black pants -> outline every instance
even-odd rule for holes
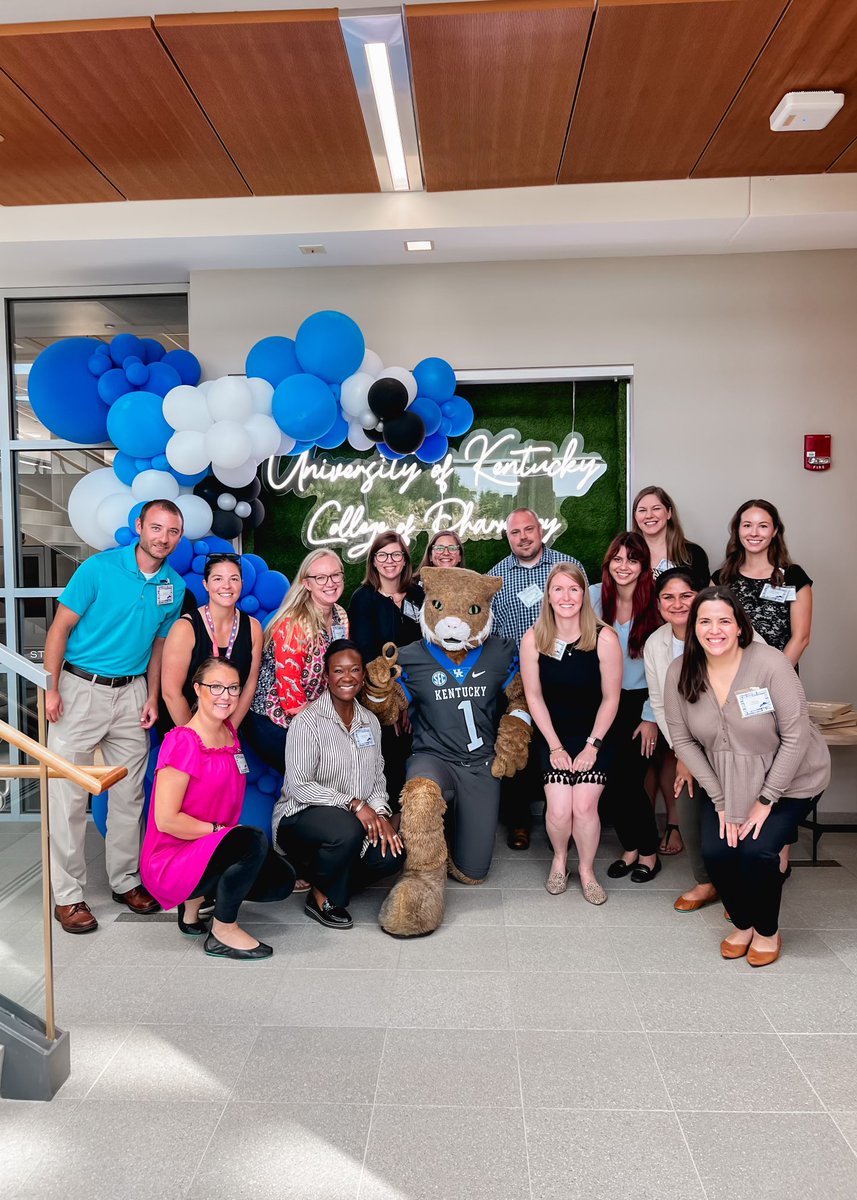
[[[287,735],[287,728],[278,725],[266,717],[251,710],[247,714],[241,725],[241,737],[260,759],[282,775],[285,769],[285,747]]]
[[[390,808],[394,813],[402,811],[400,799],[406,776],[406,764],[411,754],[413,738],[410,732],[396,732],[393,726],[382,726],[381,746],[384,765],[384,772]]]
[[[282,818],[277,831],[277,843],[295,864],[302,877],[308,880],[336,906],[346,906],[353,892],[401,869],[405,860],[404,851],[396,856],[389,850],[382,856],[380,844],[370,845],[361,859],[360,852],[365,834],[359,818],[346,809],[320,805],[307,807],[295,815]]]
[[[538,736],[534,736],[530,744],[528,760],[524,768],[511,777],[505,777],[501,780],[500,803],[501,820],[509,831],[520,828],[530,830],[532,826],[531,802],[535,800],[540,802],[545,800],[543,773],[541,767],[538,743]]]
[[[794,841],[799,822],[807,817],[815,800],[783,797],[773,807],[756,840],[750,835],[731,848],[719,834],[719,817],[711,803],[702,812],[702,851],[711,881],[737,929],[755,929],[761,936],[772,936],[778,931],[780,903],[784,877],[780,869],[779,855],[784,846]]]
[[[641,738],[632,739],[633,732],[641,722],[641,713],[647,694],[645,689],[635,690],[622,690],[618,711],[609,735],[612,752],[606,788],[602,796],[602,802],[605,819],[611,821],[624,851],[637,850],[641,856],[650,856],[658,851],[659,835],[652,804],[643,784],[651,760],[641,754]]]
[[[237,826],[226,834],[221,840],[209,861],[207,868],[191,896],[213,896],[215,900],[214,918],[228,924],[236,921],[241,903],[246,900],[264,903],[282,900],[291,895],[297,877],[290,864],[272,851],[265,833],[255,826]]]

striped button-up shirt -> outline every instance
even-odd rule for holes
[[[501,577],[504,586],[492,601],[493,621],[492,633],[511,639],[519,646],[524,634],[533,626],[541,610],[541,599],[550,571],[558,562],[569,561],[579,567],[586,581],[586,573],[581,563],[570,556],[553,550],[545,546],[540,561],[532,567],[523,567],[512,553],[490,569],[486,574]],[[519,597],[534,585],[540,594],[531,593],[525,601]]]

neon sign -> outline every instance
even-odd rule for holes
[[[564,498],[584,495],[609,468],[600,454],[584,452],[583,438],[576,432],[569,433],[559,449],[551,442],[532,440],[522,442],[519,430],[509,429],[497,434],[481,429],[470,432],[457,451],[450,451],[443,460],[430,466],[410,459],[388,460],[378,457],[342,459],[322,453],[313,458],[309,450],[294,458],[270,458],[265,466],[266,485],[274,492],[316,497],[318,501],[304,523],[302,539],[309,548],[332,547],[351,562],[363,559],[374,537],[386,528],[397,530],[409,544],[419,533],[452,530],[463,540],[498,539],[503,536],[506,516],[522,498],[522,486],[539,480],[549,484],[554,503],[553,514],[541,513],[545,540],[549,545],[567,526],[558,509]]]

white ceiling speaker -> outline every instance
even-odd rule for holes
[[[826,127],[844,105],[844,93],[827,90],[819,91],[802,91],[790,92],[785,95],[770,117],[770,129],[775,132],[820,130]]]

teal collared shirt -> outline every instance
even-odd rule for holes
[[[136,558],[137,543],[98,553],[80,565],[58,600],[81,618],[67,637],[66,661],[87,671],[107,676],[140,675],[146,672],[155,639],[166,635],[181,611],[185,585],[178,573],[165,564],[150,581],[140,571]]]

